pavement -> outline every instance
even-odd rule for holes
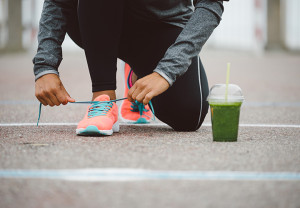
[[[225,82],[226,74],[226,63],[231,61],[231,73],[230,82],[239,85],[242,89],[246,99],[241,111],[238,142],[213,142],[209,114],[205,120],[203,125],[197,132],[176,132],[163,123],[156,121],[149,125],[129,125],[121,122],[120,132],[108,137],[83,137],[75,135],[76,124],[84,115],[86,106],[72,104],[56,107],[42,107],[41,126],[35,127],[38,115],[38,103],[34,96],[34,80],[31,61],[33,54],[28,53],[4,55],[0,56],[0,208],[21,207],[155,207],[264,207],[300,208],[300,81],[300,55],[277,51],[258,55],[253,53],[214,50],[205,48],[200,54],[206,70],[210,86]],[[85,101],[91,99],[91,85],[84,53],[65,53],[60,69],[61,78],[70,95],[78,101]],[[123,82],[118,74],[117,98],[123,97]]]

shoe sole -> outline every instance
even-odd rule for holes
[[[148,124],[151,122],[146,119],[142,117],[137,120],[129,120],[125,119],[121,116],[120,115],[121,120],[126,123],[133,124]]]
[[[76,134],[80,136],[101,136],[99,135],[109,136],[113,134],[115,132],[119,132],[119,122],[117,122],[113,125],[112,129],[108,130],[100,130],[96,127],[98,126],[91,125],[85,128],[82,128],[76,129]]]

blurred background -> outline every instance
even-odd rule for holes
[[[236,50],[249,51],[260,54],[265,51],[270,50],[300,51],[300,0],[249,0],[245,1],[231,0],[230,3],[225,3],[225,11],[222,23],[216,30],[206,45],[206,47],[213,48],[219,48]],[[14,51],[35,51],[37,46],[37,40],[38,24],[42,9],[43,4],[43,0],[0,0],[0,49],[1,53],[6,53]],[[67,37],[63,46],[63,51],[68,51],[81,50],[73,44],[71,40]]]

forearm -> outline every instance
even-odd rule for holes
[[[58,68],[62,60],[62,50],[61,45],[64,40],[66,32],[67,22],[66,13],[66,9],[72,1],[61,1],[45,0],[41,17],[39,25],[38,42],[38,46],[37,53],[33,59],[35,79],[37,79],[42,76],[46,74],[53,73],[58,75]]]
[[[221,2],[204,1],[200,1],[195,5],[195,9],[194,13],[178,37],[174,44],[170,46],[162,60],[159,63],[154,71],[161,75],[172,85],[178,77],[185,73],[191,63],[192,58],[199,54],[203,46],[219,23],[223,12],[223,6]]]

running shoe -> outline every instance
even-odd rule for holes
[[[92,136],[103,135],[112,135],[114,131],[115,132],[119,132],[118,113],[118,107],[116,103],[111,101],[108,95],[100,95],[93,101],[99,101],[101,102],[94,103],[90,106],[87,109],[87,111],[83,119],[79,123],[76,130],[76,134],[79,135],[88,135]]]
[[[127,100],[125,100],[121,103],[119,111],[120,115],[122,121],[131,123],[140,124],[149,123],[153,116],[153,115],[149,107],[149,105],[142,105],[144,104],[137,102],[139,101],[131,102]],[[127,96],[129,90],[132,86],[133,85],[132,80],[132,76],[133,72],[129,65],[128,64],[123,62],[123,66],[121,66],[121,69],[122,77],[124,77],[125,87],[124,93],[124,97],[128,97]]]

